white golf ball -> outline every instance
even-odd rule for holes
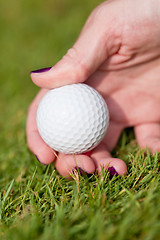
[[[100,143],[104,136],[107,130],[109,122],[109,115],[107,106],[104,100],[100,94],[96,90],[89,86],[85,84],[71,84],[73,85],[68,85],[51,90],[50,89],[42,99],[38,107],[37,114],[37,125],[40,135],[45,142],[52,148],[56,151],[67,154],[74,154],[81,153],[89,151],[95,147]]]

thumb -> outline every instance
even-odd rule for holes
[[[82,30],[77,40],[73,46],[66,54],[54,67],[31,72],[31,77],[33,82],[40,87],[45,88],[54,88],[69,84],[84,82],[88,78],[105,60],[119,49],[119,42],[115,33],[113,25],[113,20],[110,16],[107,20],[107,15],[108,10],[106,6],[100,5],[92,12]],[[100,10],[103,8],[103,11]]]

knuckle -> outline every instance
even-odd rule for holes
[[[72,72],[70,72],[70,77],[71,75],[72,81],[73,83],[77,83],[85,81],[88,75],[89,71],[89,70],[86,65],[86,63],[84,59],[81,55],[80,50],[73,46],[73,47],[69,49],[64,57],[63,57],[66,62],[71,65]]]

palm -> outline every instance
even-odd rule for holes
[[[109,108],[111,121],[109,130],[105,138],[105,142],[110,150],[114,148],[122,130],[127,127],[134,126],[136,130],[137,136],[139,140],[139,144],[143,147],[147,147],[147,142],[142,142],[141,139],[143,140],[143,136],[140,136],[141,132],[141,127],[144,127],[145,124],[148,124],[147,130],[145,127],[145,134],[149,131],[148,135],[152,131],[152,136],[160,137],[160,128],[158,123],[160,122],[160,99],[159,95],[160,87],[160,78],[159,80],[160,72],[159,66],[160,64],[160,59],[151,60],[147,62],[143,62],[139,65],[135,65],[127,68],[124,67],[119,70],[114,70],[114,68],[119,68],[117,63],[116,65],[106,64],[106,71],[104,71],[104,63],[103,66],[103,71],[101,68],[96,72],[88,79],[87,83],[97,89],[104,97]],[[160,150],[160,146],[155,145],[150,147],[152,151]],[[110,138],[113,141],[109,141]],[[125,63],[127,66],[128,62]],[[140,131],[137,130],[139,127]],[[111,68],[112,70],[108,70]]]

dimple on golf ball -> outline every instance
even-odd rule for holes
[[[79,83],[81,84],[74,84],[68,85],[51,90],[50,89],[42,99],[38,107],[37,112],[37,125],[39,133],[43,140],[52,148],[56,151],[67,154],[74,154],[83,153],[91,150],[99,144],[103,138],[107,130],[109,122],[109,115],[107,106],[104,100],[100,94],[96,90],[89,86],[85,84]]]

